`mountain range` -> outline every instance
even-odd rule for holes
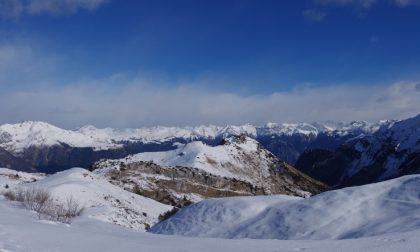
[[[293,164],[304,150],[308,148],[320,147],[333,149],[346,140],[353,137],[374,132],[382,125],[390,123],[389,121],[383,121],[373,124],[365,122],[353,122],[349,124],[327,122],[323,124],[319,123],[310,124],[306,123],[289,124],[285,123],[281,124],[269,123],[264,126],[253,126],[249,124],[240,126],[229,125],[224,127],[218,126],[178,127],[159,127],[132,129],[117,129],[109,128],[99,129],[89,125],[73,130],[62,129],[44,122],[34,121],[25,121],[20,123],[0,125],[0,147],[17,157],[21,158],[38,170],[52,172],[76,166],[87,166],[102,158],[113,157],[121,157],[135,153],[176,149],[176,143],[186,143],[194,141],[201,141],[210,145],[216,145],[226,137],[244,134],[257,140],[266,148],[281,159],[289,163]],[[83,161],[76,157],[83,154]]]
[[[245,136],[253,139],[277,158],[332,187],[339,187],[364,184],[409,174],[418,173],[419,153],[419,127],[420,115],[406,120],[396,121],[386,120],[375,123],[356,121],[347,124],[330,122],[320,123],[284,123],[280,124],[268,123],[263,126],[243,125],[183,127],[158,127],[131,129],[96,128],[89,125],[73,130],[66,130],[44,122],[26,121],[21,123],[0,125],[0,165],[21,171],[53,173],[75,167],[93,168],[98,161],[106,159],[123,159],[137,154],[142,158],[141,162],[150,161],[159,166],[177,166],[176,159],[163,163],[151,157],[157,153],[169,152],[164,155],[182,155],[182,148],[198,147],[204,153],[214,150],[205,146],[216,147],[222,145],[231,136]],[[219,162],[219,158],[227,155],[222,151],[213,158],[207,159],[207,165],[213,162]],[[199,169],[200,163],[195,162],[188,165],[183,165]],[[222,173],[228,171],[224,168]]]
[[[269,251],[289,243],[292,251],[323,244],[317,251],[331,251],[339,246],[344,252],[356,246],[368,251],[375,245],[376,251],[412,249],[416,247],[420,224],[418,213],[419,199],[418,195],[419,175],[406,175],[420,173],[420,115],[402,121],[382,121],[377,123],[353,122],[349,124],[331,123],[268,124],[264,126],[245,125],[241,126],[161,127],[134,129],[98,129],[90,125],[74,130],[65,130],[43,122],[28,122],[0,125],[0,166],[8,168],[0,168],[0,206],[2,210],[0,232],[4,238],[0,246],[23,252],[22,246],[39,245],[44,235],[33,237],[33,230],[40,230],[51,237],[65,234],[88,246],[93,246],[91,238],[104,241],[108,237],[120,237],[125,249],[139,246],[139,237],[151,247],[168,251],[167,243],[161,243],[162,235],[156,236],[151,233],[194,237],[307,240],[302,242],[285,243],[273,240]],[[6,195],[28,189],[47,190],[54,198],[54,202],[65,202],[72,196],[85,209],[71,224],[66,225],[44,220],[34,220],[35,213],[19,208],[17,202],[8,201]],[[250,250],[245,244],[240,251],[255,251],[261,249],[260,243],[242,239],[255,247]],[[186,241],[193,241],[191,252],[202,248],[202,241],[194,238]],[[108,249],[116,250],[115,245],[105,242]],[[28,224],[28,232],[16,227]],[[219,245],[208,244],[213,250]],[[23,231],[27,237],[19,240]],[[228,244],[227,240],[217,240],[224,244]],[[322,239],[321,243],[310,241]]]

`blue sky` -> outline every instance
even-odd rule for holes
[[[0,122],[10,122],[27,119],[42,120],[69,127],[90,123],[102,126],[134,127],[161,124],[167,125],[244,123],[249,122],[260,124],[269,121],[361,120],[377,120],[383,118],[402,118],[418,113],[420,58],[420,0],[331,0],[273,1],[227,0],[203,1],[75,0],[58,1],[49,0],[0,0],[0,89],[8,99],[6,108],[19,108],[19,113],[0,112]],[[118,109],[130,110],[115,123],[102,107],[113,102],[123,104]],[[330,91],[330,102],[318,107],[319,100],[304,98]],[[147,106],[137,103],[138,99],[155,99],[163,98],[161,103]],[[28,97],[44,97],[45,104],[26,104]],[[361,99],[372,101],[363,108],[350,101]],[[204,99],[224,104],[221,108],[202,103]],[[70,105],[57,104],[54,98],[60,95]],[[297,99],[300,109],[288,110]],[[249,112],[235,105],[250,104]],[[169,97],[180,97],[171,104],[167,102]],[[293,103],[281,103],[279,96],[283,100],[293,99]],[[228,106],[232,111],[227,116],[223,108]],[[143,106],[147,112],[129,108]],[[165,115],[166,107],[177,108]],[[347,99],[332,99],[347,94]],[[384,109],[376,114],[379,107]]]

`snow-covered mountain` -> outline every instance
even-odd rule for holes
[[[272,167],[274,162],[277,161],[275,157],[263,149],[257,141],[245,136],[233,137],[226,138],[223,144],[216,146],[207,145],[200,141],[192,142],[184,145],[180,145],[177,149],[163,152],[148,152],[131,155],[123,159],[102,161],[100,165],[108,167],[108,163],[118,163],[118,168],[119,166],[142,161],[147,162],[152,162],[163,167],[168,168],[179,166],[185,167],[196,168],[213,175],[239,179],[254,183],[262,178],[265,179],[269,176],[269,171]]]
[[[357,185],[380,181],[408,174],[420,173],[420,114],[418,116],[404,120],[383,125],[383,126],[371,134],[361,135],[359,137],[349,140],[334,151],[318,150],[308,150],[302,154],[296,164],[299,169],[312,176],[332,186],[341,186]]]
[[[178,127],[159,127],[132,129],[115,129],[109,128],[99,129],[92,126],[85,126],[75,130],[65,130],[44,122],[32,121],[26,121],[21,123],[0,125],[0,147],[25,162],[28,166],[36,168],[36,170],[51,173],[77,166],[88,167],[98,160],[104,158],[121,158],[131,154],[154,151],[163,151],[177,148],[174,144],[201,141],[207,144],[216,145],[225,138],[234,135],[247,135],[257,140],[265,147],[279,158],[293,164],[305,149],[317,147],[332,149],[349,139],[364,134],[369,134],[377,130],[379,126],[390,122],[381,122],[374,124],[363,122],[354,122],[346,125],[341,123],[316,123],[312,124],[304,123],[291,124],[285,123],[281,124],[269,123],[264,126],[253,126],[249,124],[238,126],[229,125],[224,127],[218,126]],[[14,169],[28,170],[15,165]]]
[[[95,173],[109,178],[111,182],[129,190],[133,190],[160,201],[171,200],[177,202],[187,199],[194,202],[203,198],[239,195],[284,194],[306,196],[326,190],[326,186],[300,172],[286,163],[281,161],[255,140],[244,135],[228,137],[220,145],[214,146],[207,145],[199,141],[193,142],[183,145],[179,145],[177,149],[161,152],[150,152],[131,155],[121,159],[105,159],[94,164]]]
[[[116,148],[122,148],[125,143],[133,143],[140,142],[144,143],[159,142],[164,142],[179,138],[187,140],[200,139],[214,139],[222,136],[244,134],[252,136],[256,136],[256,128],[250,125],[236,126],[228,126],[224,127],[212,126],[187,127],[183,128],[177,127],[159,127],[132,129],[116,129],[110,128],[98,129],[91,125],[85,126],[75,130],[65,130],[44,122],[36,121],[26,121],[16,124],[5,124],[0,126],[0,146],[9,151],[15,154],[20,154],[26,149],[32,146],[51,146],[64,144],[73,147],[90,147],[97,151]]]
[[[276,196],[242,197],[205,200],[182,209],[173,216],[151,228],[153,233],[201,237],[235,238],[272,239],[353,239],[363,237],[420,230],[420,200],[419,196],[420,180],[420,175],[412,175],[379,183],[325,192],[306,199],[287,196]]]
[[[216,139],[228,136],[245,134],[251,137],[256,138],[263,135],[292,135],[299,134],[308,136],[311,135],[315,136],[320,133],[324,133],[346,135],[356,132],[365,133],[371,133],[377,130],[380,125],[387,122],[381,122],[374,124],[363,122],[353,122],[347,125],[338,123],[334,124],[326,124],[316,123],[312,124],[304,123],[298,123],[294,124],[286,123],[281,124],[269,123],[264,126],[255,126],[248,124],[240,126],[229,125],[224,127],[218,126],[178,127],[159,127],[132,129],[119,129],[107,128],[99,129],[91,125],[84,126],[75,130],[65,130],[47,123],[38,121],[26,121],[16,124],[8,124],[0,125],[0,146],[5,149],[15,154],[20,154],[27,148],[34,146],[51,146],[64,144],[73,147],[90,147],[96,150],[100,150],[116,148],[121,148],[125,142],[140,142],[144,143],[157,142],[165,142],[174,139],[196,140],[199,139]]]

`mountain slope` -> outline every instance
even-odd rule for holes
[[[73,168],[68,170],[47,176],[25,173],[23,172],[17,173],[7,169],[0,169],[0,184],[9,184],[9,189],[0,188],[0,192],[3,190],[17,190],[20,188],[39,188],[48,190],[56,199],[65,202],[69,197],[73,197],[79,204],[85,208],[83,216],[101,221],[107,222],[138,230],[143,231],[157,222],[160,215],[172,209],[172,207],[138,195],[131,193],[111,184],[105,179],[81,168]]]
[[[396,251],[417,251],[419,246],[419,239],[420,231],[401,233],[358,239],[305,241],[257,240],[243,239],[239,240],[217,239],[194,238],[174,236],[157,235],[143,232],[139,232],[93,219],[85,216],[79,217],[73,221],[71,225],[41,221],[37,219],[34,213],[18,208],[15,204],[8,202],[0,195],[0,251],[27,252],[55,251],[59,252],[90,251],[120,251],[124,252],[128,251],[181,252],[194,252],[198,251],[207,252],[221,251],[242,252],[268,251],[286,252],[293,251],[330,252],[340,251],[344,252],[359,251],[381,252]]]
[[[20,158],[16,157],[9,152],[4,149],[0,147],[0,167],[4,167],[16,170],[18,171],[35,172],[36,170],[25,162]]]
[[[302,171],[330,185],[339,187],[364,184],[396,177],[408,174],[420,173],[420,114],[418,116],[383,126],[373,134],[359,137],[348,141],[329,154],[323,157],[319,156],[315,159],[310,151],[304,152],[297,162],[296,167]]]
[[[411,175],[388,181],[364,186],[348,188],[327,192],[305,199],[287,196],[271,196],[212,199],[206,200],[182,209],[172,217],[152,227],[151,232],[155,233],[191,236],[229,238],[284,239],[340,239],[355,238],[399,232],[405,232],[420,229],[420,198],[418,192],[420,185],[420,175]]]
[[[164,152],[139,153],[122,159],[112,160],[102,160],[94,165],[95,173],[105,176],[113,183],[127,189],[137,191],[141,194],[162,201],[162,194],[178,201],[184,199],[195,201],[209,197],[216,197],[241,195],[284,194],[302,196],[306,196],[326,190],[326,186],[314,180],[280,160],[264,148],[255,140],[246,136],[242,136],[226,138],[219,146],[209,146],[199,142],[194,142],[184,145],[180,145],[178,149]]]

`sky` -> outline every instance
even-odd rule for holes
[[[250,123],[260,125],[270,122],[309,122],[331,120],[347,122],[357,120],[401,119],[413,116],[420,113],[420,0],[292,0],[288,1],[228,0],[148,0],[0,0],[0,123],[14,123],[25,120],[41,120],[66,128],[72,128],[88,124],[103,127],[183,126],[187,125],[214,124],[218,125]]]

